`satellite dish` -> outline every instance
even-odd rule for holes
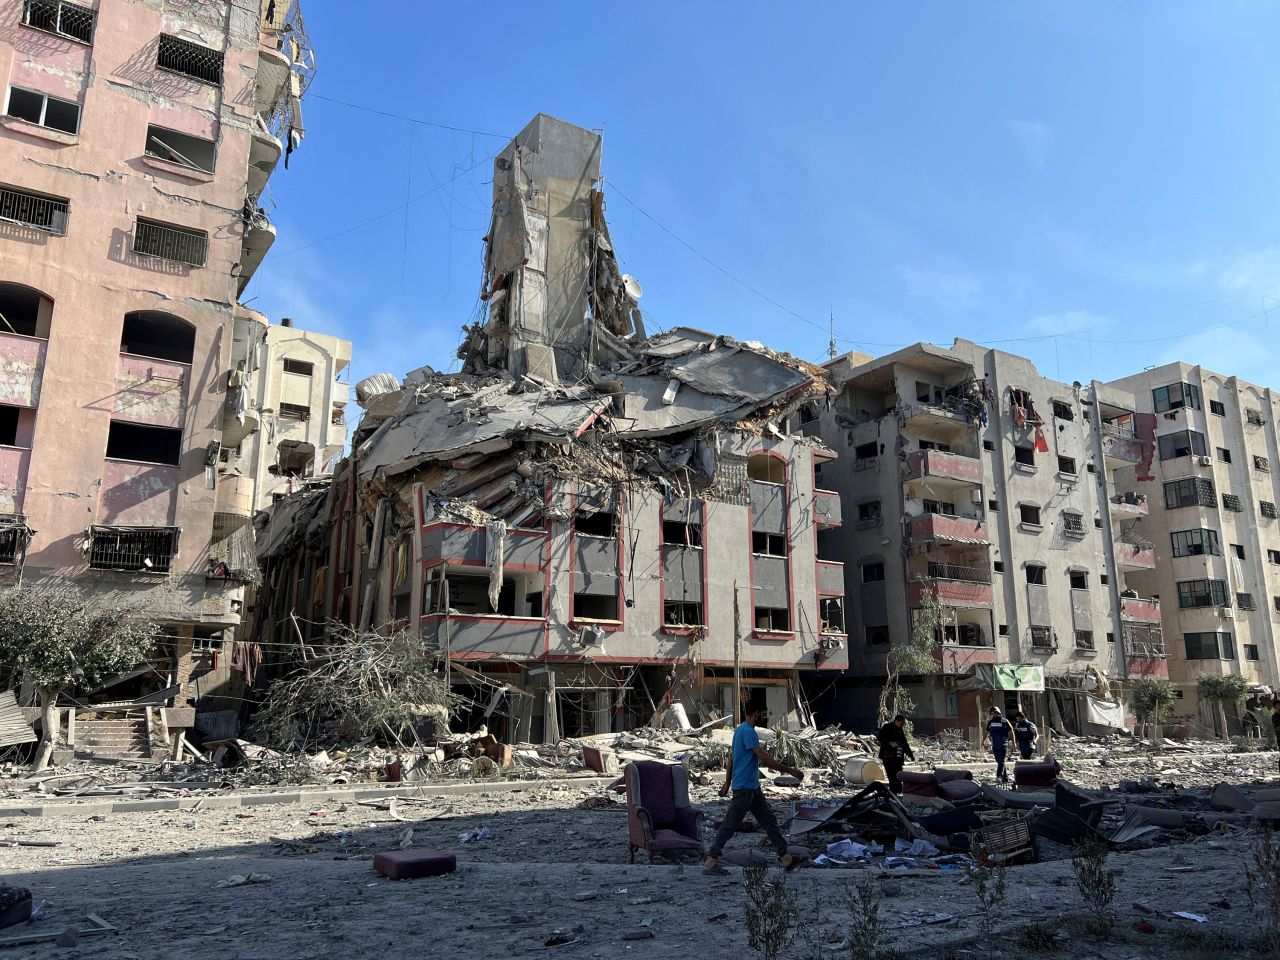
[[[622,280],[625,290],[632,299],[637,300],[641,299],[643,295],[643,289],[639,282],[633,277],[623,273]]]

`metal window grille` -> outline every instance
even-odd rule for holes
[[[969,567],[940,562],[930,561],[927,564],[927,577],[931,579],[940,579],[976,583],[991,583],[991,572],[989,568]]]
[[[1269,471],[1269,462],[1268,458],[1261,456],[1253,456],[1253,462],[1254,468],[1261,471]]]
[[[1248,611],[1256,610],[1256,605],[1252,594],[1248,593],[1236,593],[1236,604],[1241,610]]]
[[[19,514],[0,517],[0,564],[15,564],[25,557],[26,548],[32,537],[32,532],[27,525],[25,516]]]
[[[1028,628],[1031,645],[1035,649],[1057,650],[1057,645],[1052,628],[1048,626],[1032,626]]]
[[[1224,509],[1234,512],[1243,512],[1243,506],[1240,496],[1229,494],[1223,494],[1223,505]]]
[[[303,421],[309,420],[310,416],[310,408],[302,405],[282,403],[280,405],[279,415],[283,419],[287,419]]]
[[[25,0],[24,5],[22,22],[26,25],[86,43],[92,43],[96,17],[95,11],[89,8],[57,0]]]
[[[1064,531],[1066,534],[1081,537],[1085,535],[1085,528],[1082,515],[1071,513],[1062,513]]]
[[[6,187],[0,187],[0,221],[8,222],[58,235],[65,235],[68,210],[68,200],[48,197]]]
[[[132,252],[203,268],[207,258],[208,237],[204,232],[178,228],[139,218],[136,224]]]
[[[1260,501],[1259,506],[1261,515],[1266,518],[1273,519],[1277,519],[1277,511],[1274,502]]]
[[[1161,625],[1157,623],[1126,622],[1122,622],[1122,637],[1127,655],[1151,659],[1166,657]]]
[[[205,47],[168,35],[161,34],[159,40],[156,66],[213,84],[222,84],[224,56],[222,52]]]
[[[170,572],[172,561],[178,550],[179,528],[159,527],[151,529],[96,527],[91,530],[89,565],[91,569],[130,571],[162,574]]]

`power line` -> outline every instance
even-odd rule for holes
[[[508,135],[466,128],[407,116],[338,99],[308,92],[308,98],[337,104],[356,110],[411,123],[461,133],[509,140],[513,138]]]

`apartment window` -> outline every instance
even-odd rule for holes
[[[1085,528],[1082,515],[1077,513],[1067,512],[1062,513],[1063,530],[1066,535],[1076,538],[1082,538],[1085,534]]]
[[[753,532],[753,554],[764,556],[787,557],[786,541],[783,535],[758,532]]]
[[[1019,511],[1020,523],[1037,526],[1041,525],[1041,507],[1029,504],[1019,504]]]
[[[1273,607],[1276,613],[1280,613],[1280,596],[1273,596]]]
[[[1224,493],[1222,499],[1224,509],[1233,512],[1243,512],[1243,506],[1241,498],[1235,495]]]
[[[697,602],[674,601],[666,600],[663,606],[663,621],[666,626],[698,626],[703,625],[702,610],[702,604]]]
[[[610,510],[596,510],[580,509],[575,512],[573,524],[574,534],[612,539],[616,538],[617,516]],[[784,539],[779,535],[778,540]]]
[[[1204,579],[1199,580],[1181,581],[1177,583],[1180,608],[1193,608],[1228,605],[1226,581]]]
[[[92,43],[96,16],[95,11],[89,8],[71,3],[57,0],[25,0],[22,19],[22,23],[30,27],[86,43]]]
[[[1093,462],[1086,464],[1086,469],[1088,473],[1092,474],[1096,474],[1096,466]]]
[[[1236,606],[1240,609],[1246,611],[1255,611],[1257,608],[1252,594],[1248,593],[1238,592],[1236,595]]]
[[[171,130],[151,124],[148,128],[145,149],[146,155],[201,171],[210,173],[214,171],[216,144],[212,141]]]
[[[1264,425],[1266,421],[1261,412],[1255,409],[1246,409],[1246,417],[1247,421],[1250,425],[1259,426]]]
[[[1212,481],[1206,478],[1186,478],[1178,480],[1165,482],[1164,489],[1166,508],[1170,509],[1193,506],[1216,507],[1217,503]]]
[[[1060,473],[1073,475],[1077,473],[1075,458],[1059,455],[1057,459],[1058,463],[1058,470]]]
[[[923,508],[926,513],[950,516],[956,516],[955,503],[925,499],[923,502]]]
[[[1276,519],[1277,515],[1276,507],[1273,502],[1265,501],[1259,501],[1259,508],[1260,514],[1265,518],[1272,519]]]
[[[1272,564],[1280,565],[1280,551],[1273,549],[1266,550],[1268,562]]]
[[[1162,461],[1181,457],[1206,454],[1207,448],[1205,435],[1196,431],[1187,430],[1158,437],[1159,456]]]
[[[1048,649],[1056,649],[1056,644],[1054,641],[1052,627],[1044,625],[1032,625],[1029,629],[1031,644],[1033,648]]]
[[[1233,637],[1229,632],[1195,632],[1183,634],[1187,660],[1235,660]]]
[[[1115,643],[1115,636],[1113,632],[1106,632],[1106,639],[1108,643]]]
[[[1071,589],[1088,590],[1088,576],[1086,571],[1081,571],[1075,570],[1069,572],[1070,583]]]
[[[1093,631],[1085,630],[1075,630],[1075,649],[1085,651],[1093,651],[1095,648]]]
[[[1153,389],[1153,400],[1155,412],[1160,413],[1187,407],[1201,410],[1201,404],[1199,388],[1193,385],[1184,383],[1171,384]]]
[[[995,445],[993,441],[989,440],[983,440],[983,449],[986,451],[995,451]]]
[[[1036,585],[1045,585],[1047,581],[1046,578],[1046,566],[1035,564],[1027,564],[1025,568],[1026,583]]]
[[[862,583],[883,582],[885,578],[885,568],[883,562],[874,562],[861,565]]]
[[[864,627],[864,640],[867,646],[886,645],[890,642],[889,627],[886,625],[869,625]]]
[[[701,523],[695,522],[686,522],[667,520],[662,524],[662,542],[667,545],[682,546],[698,548],[703,547]]]
[[[1256,661],[1260,660],[1259,646],[1255,644],[1244,644],[1243,649],[1246,661]]]
[[[823,634],[846,634],[842,597],[823,597],[820,603],[820,611],[821,629]]]
[[[41,93],[10,86],[6,115],[48,128],[71,134],[78,133],[80,118],[80,105],[74,102],[60,99]]]
[[[1217,532],[1209,529],[1196,529],[1172,532],[1171,536],[1173,556],[1178,557],[1201,555],[1220,556],[1220,546]]]
[[[1210,412],[1215,415],[1220,416],[1225,416],[1226,413],[1224,404],[1222,402],[1214,400],[1209,401]]]
[[[855,528],[866,528],[877,526],[881,523],[881,503],[878,499],[857,504],[857,518]]]
[[[1217,459],[1221,462],[1228,463],[1232,462],[1231,454],[1228,448],[1217,448]]]
[[[878,443],[874,442],[870,442],[856,446],[854,450],[854,456],[855,462],[860,462],[873,461],[878,458]]]
[[[168,573],[178,548],[179,532],[177,528],[165,527],[147,528],[95,526],[90,530],[89,567],[93,569],[130,571],[162,574]]]
[[[1003,561],[994,561],[993,566],[994,572],[999,573],[1003,573],[1005,569],[1005,565]]]
[[[224,57],[222,52],[205,47],[168,35],[162,34],[159,39],[156,67],[179,73],[192,78],[217,85],[222,83]]]
[[[1232,544],[1232,550],[1237,559],[1241,560],[1245,559],[1245,554],[1243,545],[1237,544]]]
[[[1109,576],[1104,573],[1100,574],[1099,581],[1100,579],[1100,584],[1105,586],[1109,584]]]
[[[919,450],[932,450],[940,452],[950,452],[951,448],[948,443],[922,439],[918,442]]]
[[[180,429],[141,425],[119,421],[110,421],[106,452],[106,458],[177,466],[180,462],[182,433]]]
[[[314,368],[314,364],[310,362],[288,358],[282,359],[283,372],[288,373],[301,375],[309,377],[313,375]]]
[[[1007,637],[1009,634],[1009,628],[1008,624],[998,624],[998,635]]]
[[[279,415],[281,419],[301,421],[307,421],[310,417],[310,408],[304,405],[285,403],[281,403],[279,407]]]
[[[1265,472],[1269,472],[1269,463],[1268,458],[1255,455],[1253,458],[1253,463],[1254,469]]]
[[[996,500],[989,500],[988,503],[988,507],[990,512],[998,512],[999,508],[999,502]]]
[[[1035,461],[1034,448],[1030,446],[1019,445],[1015,445],[1014,449],[1015,453],[1015,462],[1019,464],[1028,465],[1034,465]]]
[[[0,220],[57,235],[65,235],[69,204],[68,200],[0,186]]]
[[[1054,418],[1071,421],[1074,420],[1074,412],[1070,405],[1061,401],[1052,401],[1052,409]]]
[[[207,255],[208,237],[206,233],[139,218],[136,223],[132,250],[135,253],[200,267],[205,265]]]
[[[755,607],[754,612],[755,630],[766,632],[788,632],[790,628],[790,611],[784,608],[775,608]]]
[[[575,593],[571,599],[571,620],[620,621],[618,599],[616,595],[597,595]]]
[[[916,381],[915,386],[915,390],[917,401],[923,403],[929,403],[932,396],[932,388],[929,383],[921,381]]]

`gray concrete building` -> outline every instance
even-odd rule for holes
[[[1024,358],[959,339],[949,349],[921,343],[873,360],[857,354],[827,364],[836,401],[809,428],[840,456],[822,466],[822,485],[841,492],[844,526],[820,534],[821,551],[845,565],[849,610],[849,676],[818,705],[844,721],[864,727],[874,721],[875,689],[885,681],[885,655],[891,644],[906,641],[923,596],[934,596],[942,609],[936,674],[913,678],[917,730],[976,729],[988,704],[1023,708],[1034,718],[1077,733],[1099,727],[1098,701],[1114,701],[1127,677],[1165,672],[1157,600],[1142,596],[1132,577],[1155,566],[1154,550],[1135,528],[1148,509],[1142,497],[1120,491],[1118,479],[1144,459],[1134,424],[1134,399],[1118,387],[1061,383],[1044,377]]]

